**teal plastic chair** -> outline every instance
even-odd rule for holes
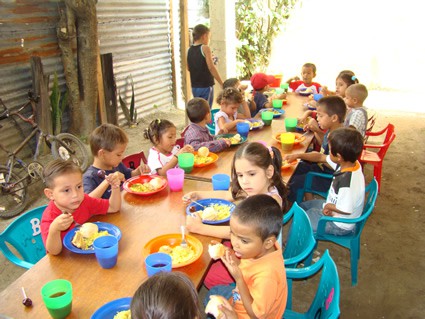
[[[221,110],[219,109],[213,109],[211,110],[211,114],[212,122],[208,124],[207,123],[207,127],[209,130],[210,134],[214,136],[215,134],[215,124],[214,117],[217,112]]]
[[[316,242],[310,222],[306,212],[294,202],[291,208],[284,216],[283,222],[284,224],[288,223],[292,216],[292,222],[291,227],[288,233],[286,245],[283,253],[285,266],[287,268],[294,268],[312,254],[313,250],[316,246]]]
[[[37,262],[47,254],[41,237],[41,217],[47,205],[45,205],[33,209],[23,214],[14,220],[0,235],[0,250],[8,260],[17,265],[24,268],[29,269]],[[19,255],[17,255],[8,247],[11,246],[17,251]]]
[[[357,285],[358,275],[358,261],[360,257],[360,237],[366,222],[373,210],[375,205],[378,193],[378,184],[375,178],[366,187],[365,191],[366,195],[365,198],[366,198],[363,210],[362,215],[357,218],[352,219],[338,218],[327,216],[320,217],[316,233],[314,234],[316,241],[322,240],[323,241],[329,241],[346,248],[350,250],[351,274],[352,284],[353,286]],[[346,235],[333,235],[325,232],[326,224],[329,222],[337,222],[355,224],[355,230],[353,233]]]
[[[340,301],[340,283],[337,268],[333,260],[330,255],[328,250],[326,250],[321,259],[309,267],[301,268],[287,269],[286,274],[288,285],[288,298],[285,312],[284,313],[283,318],[287,319],[300,318],[312,319],[313,318],[329,319],[338,318],[340,314],[340,309],[339,305]],[[319,272],[321,269],[321,276],[315,296],[307,312],[303,313],[299,313],[292,310],[292,282],[295,280],[306,280]]]
[[[324,192],[321,192],[312,188],[312,184],[315,178],[316,179],[332,179],[334,175],[330,174],[321,173],[313,172],[308,172],[306,175],[306,179],[305,179],[303,188],[298,190],[297,193],[296,201],[297,203],[301,203],[303,202],[304,194],[306,193],[310,193],[314,194],[319,195],[324,198],[326,198],[328,193],[328,191]]]

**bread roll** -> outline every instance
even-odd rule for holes
[[[209,149],[206,147],[200,147],[198,150],[198,155],[202,157],[207,157],[209,154]]]
[[[84,223],[79,230],[79,231],[84,238],[89,238],[93,235],[97,233],[98,233],[98,227],[96,224],[92,223]]]
[[[205,309],[205,313],[213,315],[215,318],[219,318],[223,315],[222,311],[220,311],[218,306],[224,303],[225,298],[223,296],[217,295],[212,295],[211,294],[210,299]]]
[[[221,258],[225,253],[225,248],[223,244],[219,243],[215,244],[209,244],[208,249],[209,254],[212,259],[216,260]]]

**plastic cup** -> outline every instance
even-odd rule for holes
[[[273,118],[273,112],[269,111],[265,111],[261,113],[261,116],[262,120],[266,126],[270,126],[272,122]]]
[[[292,133],[282,133],[280,136],[281,141],[282,145],[282,150],[285,151],[291,151],[293,148],[295,139],[295,135]]]
[[[297,121],[298,121],[297,118],[285,118],[285,127],[287,132],[294,132],[296,131]]]
[[[105,236],[99,237],[93,241],[93,245],[94,251],[98,262],[102,268],[107,269],[113,268],[117,264],[118,250],[118,240],[115,236],[111,236],[107,235],[109,236]]]
[[[284,89],[285,91],[286,92],[287,92],[289,88],[289,84],[287,83],[281,83],[280,88]]]
[[[163,253],[157,252],[159,253],[154,253],[147,256],[145,260],[145,265],[148,276],[150,277],[159,272],[171,272],[172,268],[172,259],[170,255]]]
[[[275,90],[275,94],[278,95],[285,93],[285,90],[282,88],[276,88]]]
[[[283,104],[283,100],[279,99],[274,99],[273,98],[272,103],[273,108],[281,109]]]
[[[52,318],[56,319],[60,319],[65,318],[69,315],[72,309],[72,299],[73,295],[72,288],[72,284],[68,280],[62,279],[56,279],[45,284],[41,289],[41,293],[43,301]]]
[[[183,153],[178,155],[178,163],[179,167],[183,169],[185,173],[189,173],[193,170],[194,164],[194,154],[190,153]]]
[[[169,185],[171,191],[181,191],[183,188],[185,171],[181,168],[174,168],[170,169],[166,172],[167,178]]]
[[[230,186],[230,176],[226,174],[216,174],[212,176],[212,180],[213,190],[228,190]]]
[[[314,94],[313,96],[315,101],[316,101],[320,100],[323,96],[323,94]]]
[[[246,137],[247,137],[250,129],[250,127],[249,123],[243,122],[239,122],[241,123],[237,123],[236,126],[237,131],[241,136]]]

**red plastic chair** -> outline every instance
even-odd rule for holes
[[[359,159],[362,165],[366,164],[370,164],[374,166],[374,176],[378,183],[378,193],[380,190],[380,184],[382,172],[382,167],[384,158],[387,151],[390,145],[396,137],[393,124],[388,124],[388,126],[382,130],[375,132],[366,132],[366,136],[381,136],[385,133],[384,141],[380,144],[376,145],[370,144],[364,144],[362,153]],[[377,152],[366,150],[370,148],[378,150]]]
[[[188,125],[181,131],[180,135],[181,133],[181,138],[184,138],[184,136],[186,132],[189,127],[189,125]]]
[[[367,133],[373,132],[372,131],[372,130],[375,124],[376,120],[376,114],[373,114],[368,120],[366,131],[366,134],[364,139],[364,143],[367,143],[369,137]]]
[[[139,152],[141,153],[137,153],[126,156],[122,161],[125,166],[132,169],[135,169],[140,166],[142,160],[143,162],[143,163],[147,164],[147,160],[145,156],[143,151]]]

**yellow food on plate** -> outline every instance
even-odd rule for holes
[[[229,138],[229,139],[232,145],[233,144],[239,144],[237,143],[241,142],[242,139],[240,135],[239,134],[235,134],[235,135]]]
[[[114,319],[131,319],[131,314],[130,310],[126,310],[118,312],[117,313],[113,318]]]
[[[106,236],[110,234],[106,231],[98,231],[98,228],[96,224],[90,223],[86,223],[82,225],[80,229],[76,231],[74,236],[71,242],[74,246],[83,250],[90,250],[94,248],[92,246],[95,239],[102,236]]]
[[[209,153],[209,149],[206,147],[200,147],[198,150],[198,155],[202,157],[208,157]]]
[[[160,188],[164,185],[164,181],[160,178],[156,177],[157,178],[154,178],[148,182],[144,183],[135,183],[133,184],[129,187],[132,191],[144,193],[142,192],[151,192],[156,190]]]
[[[190,246],[186,248],[179,246],[171,247],[167,245],[164,245],[159,248],[158,252],[160,252],[168,254],[172,257],[172,263],[175,264],[179,264],[184,263],[191,259],[195,256],[195,253],[192,247]]]
[[[213,161],[213,158],[206,156],[195,155],[194,161],[195,165],[207,164]],[[199,152],[198,153],[199,155]]]
[[[229,205],[215,204],[210,204],[208,207],[203,210],[198,211],[198,212],[200,216],[203,220],[208,220],[212,221],[221,220],[228,218],[230,215],[230,211],[231,207]]]

